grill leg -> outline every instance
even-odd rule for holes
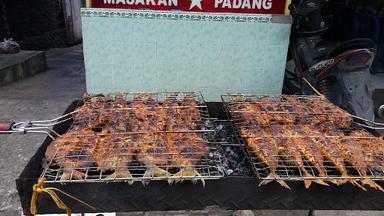
[[[315,210],[309,210],[308,216],[315,216],[314,211]]]

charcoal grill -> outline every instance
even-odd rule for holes
[[[159,211],[170,210],[200,210],[212,205],[216,205],[224,209],[234,210],[241,209],[305,210],[384,210],[384,193],[369,189],[365,192],[351,185],[325,187],[318,185],[314,185],[309,190],[305,189],[302,182],[294,181],[289,183],[291,190],[287,190],[275,182],[262,187],[257,186],[262,180],[258,177],[252,177],[252,174],[242,176],[228,176],[207,182],[205,187],[200,184],[194,184],[190,182],[185,182],[170,186],[166,181],[154,181],[144,187],[139,181],[130,186],[126,183],[118,181],[108,182],[73,182],[63,183],[54,181],[47,183],[47,186],[55,187],[82,199],[96,207],[97,212]],[[28,163],[16,182],[23,209],[25,215],[30,215],[29,211],[32,187],[37,181],[43,171],[42,162],[47,147],[52,140],[49,136],[43,143]],[[40,213],[64,213],[58,209],[47,195],[42,194],[39,198],[37,207]],[[208,110],[210,117],[219,119],[221,121],[229,121],[222,103],[207,103]],[[63,201],[70,206],[73,212],[90,212],[87,208],[75,201],[63,197]],[[52,129],[61,134],[65,133],[74,122],[63,122]],[[82,101],[78,100],[71,103],[65,114],[73,112],[76,108],[82,105]],[[241,146],[241,143],[234,143],[233,147]]]

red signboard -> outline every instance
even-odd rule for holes
[[[110,8],[133,9],[140,9],[163,10],[177,10],[182,11],[222,13],[241,13],[264,14],[284,14],[286,0],[92,0],[92,7],[97,8]]]

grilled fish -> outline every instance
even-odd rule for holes
[[[171,159],[171,155],[176,153],[169,145],[167,141],[164,133],[155,133],[153,134],[145,133],[143,134],[137,134],[133,136],[134,142],[137,142],[137,155],[136,153],[137,160],[145,165],[146,170],[144,174],[142,183],[145,185],[149,183],[147,179],[150,179],[154,177],[162,177],[171,176],[168,170]]]
[[[368,185],[373,188],[381,191],[384,192],[384,189],[379,185],[367,177],[367,173],[368,165],[362,160],[365,158],[362,147],[351,142],[351,140],[347,138],[346,138],[339,140],[341,141],[336,143],[340,151],[343,155],[343,158],[352,164],[357,171],[358,171],[362,178],[361,183],[364,185]]]
[[[274,139],[267,137],[266,138],[262,137],[256,138],[258,137],[245,137],[245,140],[250,148],[263,163],[265,164],[269,171],[269,176],[267,176],[265,180],[260,183],[260,186],[264,185],[269,183],[276,180],[278,183],[282,186],[288,189],[290,189],[290,187],[282,180],[277,180],[275,179],[279,179],[279,177],[277,173],[276,172],[276,168],[277,170],[279,164],[278,159],[278,151],[277,146]],[[242,134],[246,134],[249,133],[248,129],[241,128]]]
[[[95,149],[95,136],[88,131],[86,131],[87,135],[80,135],[76,132],[70,132],[63,135],[59,137],[55,140],[51,142],[46,151],[45,156],[48,161],[53,161],[62,168],[61,180],[69,180],[73,179],[80,180],[86,177],[85,171],[88,167],[92,165],[95,161],[93,157]]]
[[[132,176],[128,167],[129,163],[133,161],[135,153],[136,147],[131,140],[129,136],[117,135],[113,134],[111,135],[102,135],[98,138],[95,151],[94,157],[98,168],[97,169],[101,171],[113,171],[113,174],[109,175],[104,178],[107,180],[113,180],[121,178],[128,182],[128,183],[133,185]]]
[[[201,174],[196,170],[196,166],[203,156],[209,152],[209,148],[202,137],[195,133],[167,133],[167,142],[175,153],[171,155],[172,157],[171,163],[173,167],[180,167],[180,171],[173,175],[169,182],[172,183],[174,179],[178,182],[179,181],[183,181],[183,177],[201,177]],[[205,181],[201,180],[204,187],[205,185]]]
[[[323,165],[323,159],[322,155],[317,152],[316,146],[309,142],[310,141],[309,137],[305,137],[303,130],[301,133],[298,129],[294,130],[289,126],[270,126],[271,130],[275,137],[283,137],[279,143],[282,151],[287,151],[288,155],[292,154],[292,156],[297,162],[300,168],[303,172],[307,178],[314,178],[305,168],[303,158],[307,158],[310,164],[316,168],[319,173],[322,177],[326,176]],[[329,186],[328,184],[321,180],[315,180],[316,183],[324,185]],[[308,181],[305,183],[307,188],[312,184]]]

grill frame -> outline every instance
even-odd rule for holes
[[[240,104],[244,102],[252,102],[256,105],[259,105],[259,109],[258,112],[265,116],[270,114],[274,114],[279,117],[283,116],[289,116],[293,123],[301,124],[302,122],[306,122],[311,121],[314,119],[321,121],[328,121],[332,117],[337,116],[341,120],[345,120],[347,121],[352,120],[349,115],[347,116],[339,113],[337,114],[323,110],[323,112],[316,112],[315,110],[311,109],[306,110],[305,112],[296,110],[294,111],[268,110],[266,106],[270,103],[279,102],[282,104],[285,104],[284,109],[292,109],[288,100],[289,99],[294,99],[299,103],[305,104],[317,102],[330,102],[326,99],[318,96],[288,95],[263,95],[241,94],[228,94],[221,96],[222,101],[225,105],[226,112],[230,112],[229,108],[236,104]],[[271,122],[265,122],[259,123],[260,126],[264,126],[277,125],[282,124],[275,120]],[[237,124],[243,124],[242,120],[236,116],[231,115],[231,119]],[[338,107],[330,103],[330,107],[339,112],[344,113],[345,111]],[[262,102],[251,101],[256,99],[266,99]],[[236,102],[240,96],[244,101],[240,102]],[[245,113],[248,111],[236,111],[236,113]]]
[[[90,123],[97,123],[96,119],[111,115],[127,115],[129,110],[136,110],[129,105],[135,102],[143,102],[146,108],[154,108],[154,105],[161,105],[168,99],[175,100],[176,107],[170,106],[162,106],[157,108],[163,109],[176,108],[176,112],[184,118],[191,112],[198,111],[199,118],[183,123],[193,125],[187,130],[156,131],[158,130],[121,132],[106,134],[92,133],[86,134],[73,133],[68,138],[80,138],[79,142],[84,142],[82,138],[87,137],[94,138],[95,143],[76,144],[77,149],[72,156],[58,154],[62,148],[58,146],[52,157],[47,163],[40,177],[46,179],[45,183],[69,183],[106,182],[143,182],[148,183],[153,180],[184,181],[182,180],[201,181],[223,178],[224,174],[220,169],[221,165],[220,158],[216,160],[208,157],[215,150],[215,146],[220,144],[210,141],[209,136],[213,131],[207,123],[212,120],[209,115],[205,100],[201,93],[197,92],[159,92],[155,93],[139,92],[137,93],[122,93],[103,95],[85,95],[81,105],[89,105],[100,112],[91,112],[98,115],[92,121],[88,115],[87,121],[81,122],[75,117],[69,122],[71,126],[65,131],[66,135],[77,125],[90,125]],[[206,148],[207,152],[184,153],[187,157],[181,159],[193,163],[186,165],[182,165],[175,160],[181,160],[175,155],[183,155],[178,148],[168,148],[166,144],[167,140],[156,140],[155,137],[174,134],[172,141],[177,142],[176,138],[180,139],[190,135],[200,141],[188,140],[195,145]],[[120,138],[113,147],[108,148],[102,145],[103,148],[94,147],[101,137]],[[116,170],[130,171],[131,177],[114,177],[105,179]],[[146,152],[138,153],[133,151],[138,149],[147,144],[153,145],[155,151],[161,151],[161,153],[156,152],[150,153]],[[167,172],[167,176],[155,176],[154,172],[145,177],[146,170],[152,170],[160,168]],[[190,169],[198,172],[190,176],[175,176],[174,174],[183,169]],[[186,98],[192,99],[196,105],[188,106],[181,106],[177,103]],[[156,161],[153,165],[147,166],[139,162],[138,155],[144,160],[151,158]],[[152,137],[149,142],[142,142],[138,137],[143,135]],[[75,179],[75,173],[85,174],[82,179]],[[61,179],[65,172],[70,173],[69,179]],[[158,147],[159,142],[163,143],[163,149]],[[79,112],[71,112],[75,115],[81,113],[81,108]],[[121,139],[129,139],[128,144]],[[123,104],[128,107],[119,108]],[[157,163],[165,165],[157,167]],[[119,104],[118,108],[111,106]],[[121,153],[124,149],[128,153]],[[91,152],[86,151],[92,147]],[[63,135],[63,130],[58,133]],[[99,160],[104,157],[108,159]]]
[[[46,185],[56,187],[89,203],[96,207],[96,212],[120,212],[143,211],[186,210],[201,210],[208,206],[215,205],[227,210],[252,209],[279,210],[384,210],[384,193],[368,188],[367,193],[352,185],[334,186],[326,187],[319,185],[313,185],[308,191],[301,182],[290,182],[291,191],[281,187],[278,183],[274,182],[262,187],[257,186],[262,181],[256,177],[224,177],[217,180],[207,181],[205,188],[200,184],[193,184],[189,182],[180,183],[171,187],[165,181],[155,181],[144,187],[141,183],[135,183],[131,186],[121,182],[101,183],[70,183],[66,184],[56,183],[50,183]],[[24,215],[31,216],[29,211],[32,192],[32,187],[37,181],[42,170],[41,163],[47,147],[52,139],[47,138],[32,157],[16,181],[18,191]],[[38,201],[38,213],[45,214],[66,213],[57,208],[48,195],[40,194]],[[210,116],[224,120],[228,120],[222,103],[207,103]],[[64,202],[70,206],[74,213],[93,212],[82,205],[66,197],[62,197]],[[70,104],[65,113],[70,113],[77,107],[81,105],[82,101],[78,100]],[[59,132],[66,131],[71,125],[67,122],[53,127]]]
[[[317,96],[296,96],[272,95],[226,94],[222,96],[223,106],[228,118],[231,119],[237,140],[241,145],[244,150],[246,155],[248,158],[257,178],[264,180],[271,180],[267,178],[270,173],[268,165],[266,164],[257,157],[255,151],[247,143],[245,139],[250,138],[257,140],[262,140],[266,138],[271,138],[273,137],[276,142],[280,139],[299,138],[336,138],[343,139],[342,136],[333,135],[320,136],[322,135],[306,136],[280,136],[270,135],[262,137],[247,136],[240,133],[240,128],[253,128],[239,118],[233,116],[242,111],[231,111],[231,106],[249,102],[260,105],[264,110],[263,105],[266,105],[271,102],[285,100],[288,98],[301,100],[300,103],[305,101],[312,102],[316,101],[329,102],[325,99]],[[301,182],[305,180],[328,180],[332,181],[345,180],[355,180],[370,179],[376,181],[384,181],[384,169],[379,167],[367,168],[367,177],[363,178],[360,172],[354,169],[352,165],[344,164],[350,177],[342,177],[335,165],[331,165],[332,161],[324,160],[324,165],[326,176],[319,176],[315,167],[311,164],[309,160],[303,157],[304,167],[312,177],[306,177],[297,165],[293,165],[296,161],[292,157],[296,155],[287,155],[282,154],[278,155],[271,155],[279,165],[275,170],[277,175],[274,180],[293,181]],[[362,130],[368,132],[373,135],[377,134],[373,131],[368,131],[352,121],[351,124],[351,129],[338,129],[342,132],[346,134],[354,130]],[[310,118],[312,117],[321,116],[327,119],[334,113],[312,113],[305,113],[304,118]],[[285,126],[282,124],[272,122],[267,125],[258,125],[261,127]],[[264,114],[288,114],[284,112],[269,111],[265,110]],[[353,139],[360,139],[371,138],[373,137],[354,136],[350,136],[349,142]],[[255,99],[266,98],[265,102],[259,102],[249,101]],[[297,116],[301,114],[293,112],[287,115]],[[370,156],[383,158],[383,155],[378,155],[370,154]],[[331,104],[329,105],[338,110],[343,110]],[[291,126],[292,128],[296,127],[300,128],[300,123],[297,125]],[[368,163],[373,161],[365,160],[364,163]],[[345,118],[345,115],[336,116],[338,117]],[[243,101],[237,102],[240,97]],[[285,104],[289,107],[289,103],[283,102]],[[289,159],[281,159],[283,158],[291,158]],[[336,173],[329,175],[328,173]]]

